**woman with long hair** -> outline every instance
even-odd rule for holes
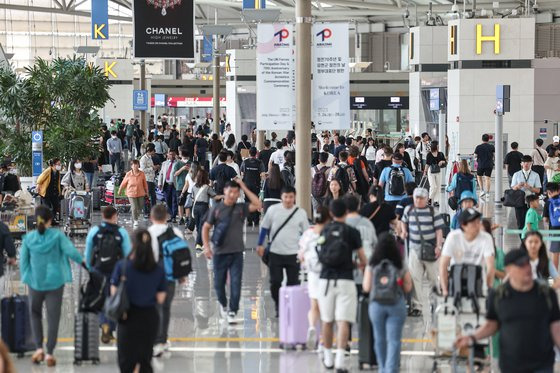
[[[318,258],[318,254],[316,248],[318,239],[324,227],[331,219],[328,207],[324,206],[319,206],[314,212],[313,216],[315,224],[303,233],[299,241],[299,249],[298,256],[301,263],[303,263],[307,272],[308,288],[308,292],[311,303],[311,307],[308,313],[308,318],[309,326],[307,340],[307,350],[314,350],[317,346],[317,332],[316,327],[320,321],[320,312],[318,303],[319,289],[319,280],[321,269],[321,265]]]
[[[70,171],[65,174],[61,181],[61,185],[66,188],[71,188],[76,191],[90,191],[90,185],[86,176],[82,169],[82,163],[80,159],[73,159],[70,164]]]
[[[209,201],[211,198],[217,200],[221,199],[224,196],[218,196],[215,191],[210,185],[208,173],[205,169],[200,169],[197,173],[192,190],[192,197],[193,201],[192,212],[192,216],[195,220],[196,234],[196,252],[202,252],[202,226],[204,222],[204,218],[209,208]]]
[[[331,201],[345,197],[344,196],[344,192],[341,183],[338,179],[332,179],[329,183],[327,191],[327,195],[324,200],[323,205],[328,207],[329,206]]]
[[[550,278],[552,278],[554,282],[553,287],[557,289],[560,287],[560,278],[557,270],[550,259],[548,258],[547,249],[540,232],[536,231],[528,231],[521,245],[520,249],[525,250],[528,254],[530,261],[534,278],[546,281]]]
[[[83,257],[76,249],[70,240],[60,230],[52,228],[53,214],[47,206],[38,206],[35,211],[37,229],[24,236],[20,253],[20,267],[22,282],[28,285],[31,319],[31,328],[36,349],[31,358],[32,362],[38,364],[45,360],[48,367],[56,366],[56,360],[53,354],[56,345],[61,314],[62,300],[65,283],[72,283],[72,274],[69,259],[79,264],[85,265]],[[44,343],[43,332],[43,303],[46,307],[47,332],[46,355],[43,347]]]
[[[270,166],[268,173],[263,185],[263,208],[265,213],[269,207],[280,202],[281,202],[281,191],[285,184],[280,171],[278,164],[272,163]]]
[[[375,147],[375,141],[372,137],[368,138],[363,148],[361,153],[366,159],[368,163],[368,165],[372,173],[375,166],[375,157],[377,149]]]
[[[181,191],[179,199],[184,203],[185,216],[187,217],[186,222],[188,226],[189,217],[192,216],[192,212],[193,200],[194,196],[192,191],[195,184],[195,180],[199,170],[202,169],[198,161],[191,161],[189,171],[186,176],[184,185]]]
[[[375,353],[380,371],[384,373],[395,373],[399,371],[402,331],[407,314],[406,303],[404,295],[412,290],[412,281],[411,276],[404,262],[395,240],[389,233],[383,233],[379,238],[369,264],[364,273],[363,291],[375,295],[375,278],[374,273],[379,270],[388,263],[394,267],[397,271],[396,285],[399,293],[398,298],[394,304],[384,304],[373,299],[369,306],[369,314],[373,327]]]
[[[560,173],[560,167],[558,166],[559,156],[560,150],[555,147],[551,147],[545,162],[544,166],[546,173],[547,181],[551,182],[556,174]]]
[[[111,295],[115,294],[122,279],[126,278],[125,289],[130,305],[125,317],[118,322],[117,335],[118,362],[121,372],[132,372],[139,367],[139,372],[152,372],[151,364],[153,349],[159,326],[159,318],[157,304],[163,304],[166,296],[167,283],[163,267],[157,264],[153,252],[150,234],[145,230],[138,230],[134,232],[132,250],[128,257],[117,263],[111,279]]]
[[[477,184],[476,179],[470,170],[467,160],[463,159],[459,162],[458,171],[457,173],[453,175],[451,182],[446,189],[447,192],[454,193],[452,197],[458,202],[461,198],[462,192],[467,191],[471,191],[474,197],[475,206],[477,203],[477,199],[476,188]]]
[[[425,169],[423,173],[428,175],[428,180],[430,187],[429,194],[429,198],[434,207],[439,207],[440,194],[441,186],[441,181],[442,173],[441,168],[445,167],[446,161],[444,154],[439,151],[438,143],[434,141],[431,145],[430,151],[427,155],[426,160],[426,164]]]
[[[230,134],[225,142],[225,149],[234,153],[235,153],[236,149],[236,140],[234,134]]]

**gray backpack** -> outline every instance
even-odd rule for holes
[[[398,283],[398,270],[389,259],[384,259],[373,268],[373,290],[371,294],[371,300],[383,304],[388,305],[395,304],[401,296],[402,292],[401,288]]]

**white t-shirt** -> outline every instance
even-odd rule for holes
[[[187,193],[192,193],[192,190],[195,184],[195,181],[192,179],[191,174],[192,173],[188,172],[186,178],[186,182],[187,182],[189,186],[188,187]]]
[[[467,241],[461,229],[450,231],[445,241],[442,252],[443,256],[451,257],[451,265],[458,264],[472,264],[484,267],[485,259],[494,255],[494,246],[492,236],[485,231],[481,231],[475,239],[471,241]]]
[[[284,157],[284,152],[288,150],[286,149],[282,148],[284,149],[279,149],[277,150],[273,153],[272,154],[270,158],[270,162],[274,163],[279,165],[280,171],[281,169],[282,171],[285,160]]]

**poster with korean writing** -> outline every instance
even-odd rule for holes
[[[258,24],[257,33],[257,126],[258,130],[292,130],[294,123],[295,102],[294,85],[295,74],[293,52],[293,26],[289,24]]]
[[[350,129],[350,123],[349,68],[349,31],[347,23],[318,23],[313,25],[313,115],[312,115],[316,130],[329,130]]]

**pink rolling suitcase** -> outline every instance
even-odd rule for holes
[[[297,349],[298,347],[305,348],[307,337],[307,333],[309,325],[307,316],[311,306],[306,284],[304,285],[281,287],[279,294],[279,346],[283,349]]]

